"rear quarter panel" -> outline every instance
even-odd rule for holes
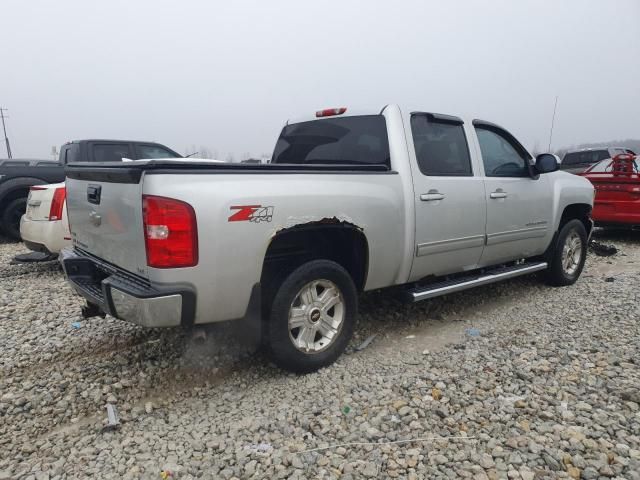
[[[244,317],[253,285],[260,281],[264,257],[271,240],[282,229],[325,219],[335,219],[353,224],[364,231],[369,247],[369,266],[365,290],[373,289],[394,284],[403,261],[405,237],[405,218],[403,192],[400,175],[394,172],[368,173],[256,174],[252,173],[196,174],[155,174],[146,172],[143,183],[143,193],[170,197],[185,201],[192,205],[196,213],[198,229],[199,259],[198,265],[190,268],[165,270],[149,268],[149,279],[155,282],[191,284],[197,291],[196,324]],[[257,206],[272,207],[271,221],[229,221],[230,217],[239,211],[232,206]]]
[[[628,225],[640,225],[640,175],[636,174],[630,175],[616,175],[609,173],[600,174],[596,173],[588,173],[584,176],[593,184],[596,189],[595,205],[593,211],[593,218],[596,224],[605,225],[611,224]]]

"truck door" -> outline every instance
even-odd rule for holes
[[[484,181],[487,194],[486,244],[481,261],[482,267],[541,254],[546,248],[552,227],[553,198],[551,183],[547,175],[532,176],[530,172],[530,155],[514,137],[504,129],[488,122],[474,121],[475,130],[481,153],[484,172]]]
[[[409,147],[414,186],[416,225],[416,235],[415,256],[410,277],[411,281],[430,275],[441,275],[476,268],[483,250],[485,237],[486,205],[484,184],[477,165],[473,164],[462,119],[444,115],[418,112],[411,114],[410,125],[413,148]]]

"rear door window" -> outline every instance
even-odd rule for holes
[[[463,127],[460,123],[443,122],[424,114],[412,114],[411,119],[411,128],[419,170],[425,175],[432,176],[472,176],[472,169],[468,146]]]
[[[136,150],[138,159],[149,159],[172,158],[177,158],[176,153],[164,148],[157,145],[135,145]]]
[[[293,124],[285,126],[276,144],[271,163],[290,164],[367,164],[390,165],[390,157],[385,118],[381,115],[368,115],[337,118],[330,118]]]
[[[132,158],[131,154],[129,150],[129,145],[125,143],[111,143],[107,144],[93,144],[92,146],[93,160],[97,162],[120,162],[124,158]]]

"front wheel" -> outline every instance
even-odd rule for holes
[[[552,253],[551,258],[547,272],[547,280],[549,284],[556,286],[563,286],[570,285],[576,282],[582,272],[586,258],[587,252],[587,233],[583,223],[580,220],[574,219],[567,222],[561,229],[558,235],[556,246]]]
[[[271,305],[269,323],[265,332],[267,347],[274,362],[281,368],[298,373],[308,373],[333,363],[345,349],[352,336],[355,327],[357,310],[357,292],[351,276],[343,267],[334,262],[326,260],[315,260],[304,264],[292,272],[280,285]]]

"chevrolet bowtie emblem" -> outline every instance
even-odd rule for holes
[[[93,225],[97,227],[98,226],[101,224],[101,215],[94,211],[91,211],[89,214],[90,219]]]

